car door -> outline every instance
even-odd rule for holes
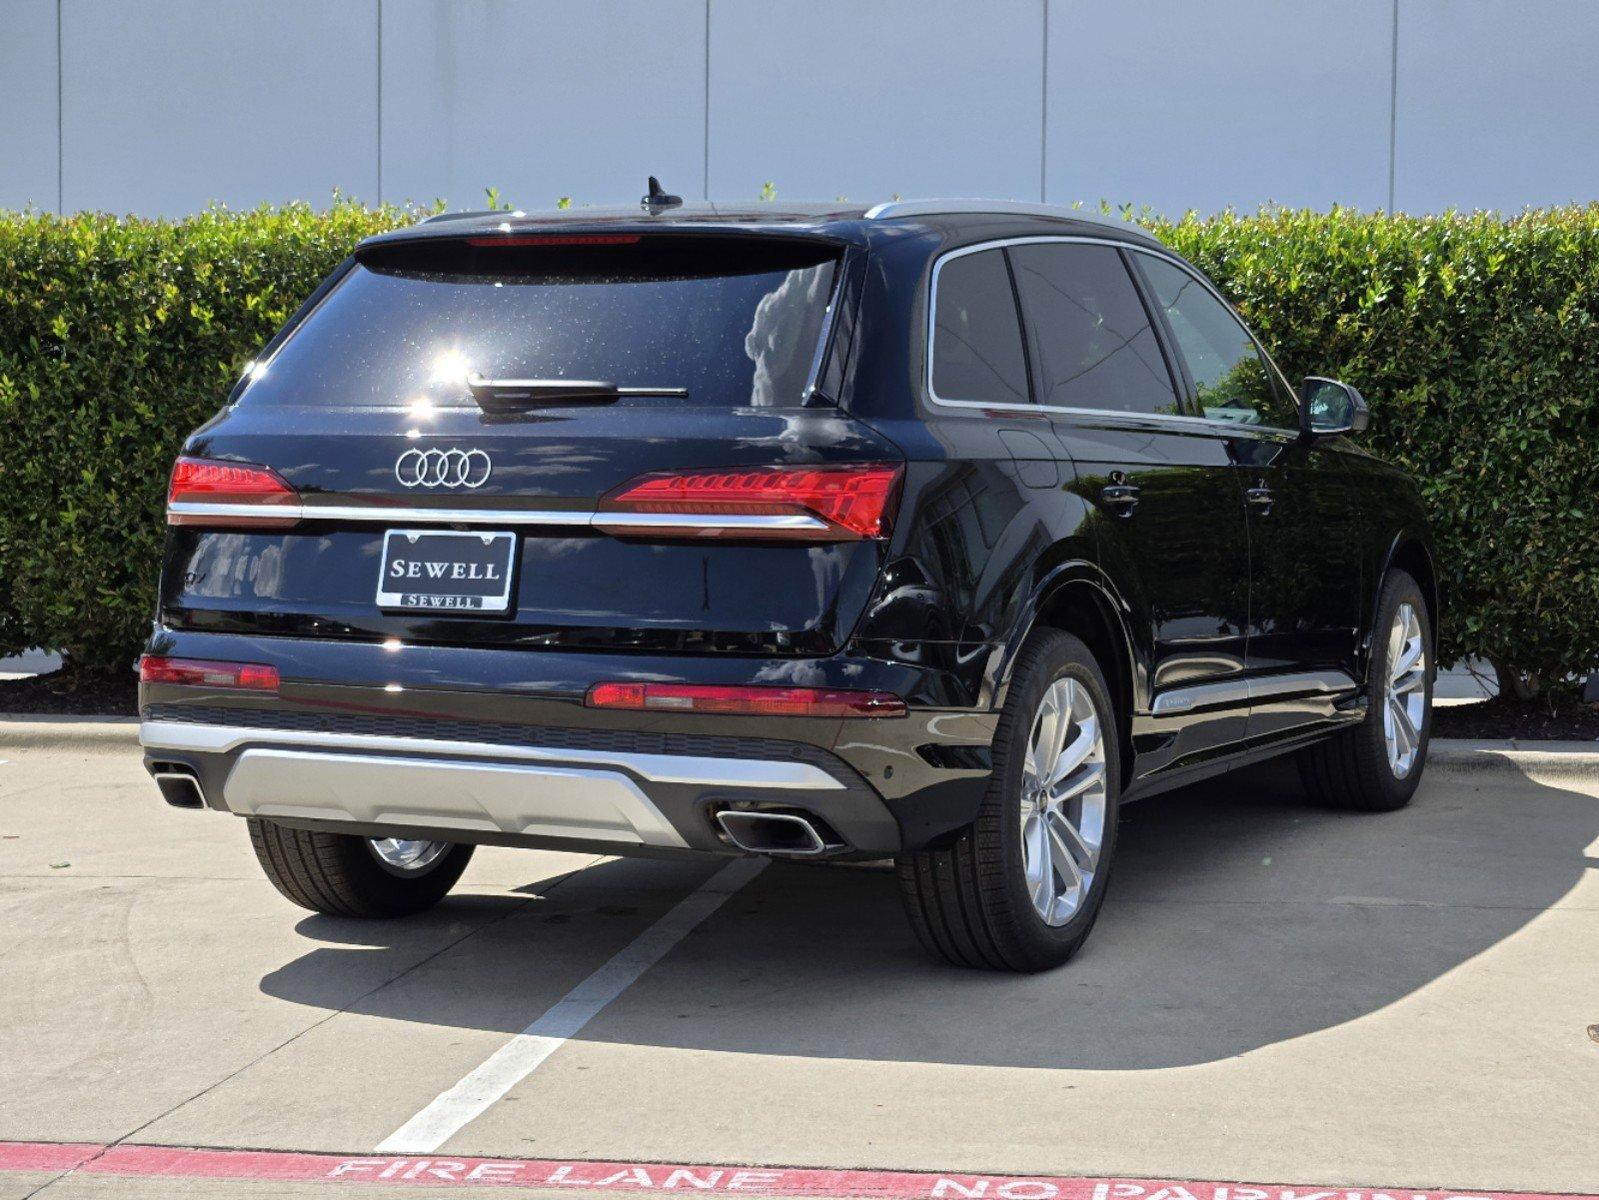
[[[1183,417],[1177,377],[1154,331],[1152,319],[1121,249],[1103,241],[1050,239],[1021,242],[1009,248],[1032,350],[1039,397],[1076,465],[1075,489],[1092,508],[1101,564],[1129,604],[1149,698],[1147,711],[1135,713],[1136,774],[1146,774],[1245,737],[1246,699],[1241,683],[1246,645],[1248,546],[1242,495],[1225,443],[1210,427]]]
[[[1185,266],[1164,256],[1140,251],[1135,257],[1172,335],[1198,416],[1230,432],[1230,451],[1246,501],[1250,549],[1248,634],[1245,659],[1251,694],[1250,737],[1271,736],[1322,717],[1352,693],[1363,591],[1358,482],[1334,444],[1300,437],[1297,400],[1255,338],[1213,289]]]

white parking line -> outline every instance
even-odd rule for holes
[[[760,873],[767,863],[765,859],[740,859],[730,862],[563,997],[555,1005],[456,1084],[416,1114],[375,1148],[379,1154],[427,1154],[435,1151],[541,1065],[552,1054],[731,896]]]

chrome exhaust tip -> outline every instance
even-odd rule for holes
[[[808,818],[796,814],[722,809],[714,815],[722,831],[735,846],[749,853],[803,857],[818,855],[840,847],[827,841]]]
[[[151,769],[152,776],[165,801],[173,807],[189,809],[202,809],[207,807],[203,791],[193,770],[178,764],[158,764]]]

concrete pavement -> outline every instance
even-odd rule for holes
[[[1411,810],[1379,818],[1314,810],[1283,771],[1259,771],[1130,807],[1106,912],[1083,955],[1063,972],[1025,978],[958,972],[925,959],[905,929],[890,875],[880,869],[773,865],[739,890],[568,1041],[441,1147],[447,1154],[1293,1181],[1356,1187],[1599,1192],[1599,1047],[1585,1031],[1599,1020],[1599,784],[1543,757],[1521,767],[1432,770]],[[0,1059],[0,1140],[228,1146],[365,1154],[498,1051],[709,877],[720,861],[666,863],[483,849],[452,899],[417,920],[372,924],[307,915],[283,902],[259,874],[237,819],[165,809],[128,748],[113,741],[25,744],[0,733],[0,1006],[7,1049]],[[144,1195],[152,1181],[67,1176],[45,1195]],[[160,1194],[237,1195],[241,1184],[188,1180]],[[0,1197],[31,1194],[22,1174],[0,1174]]]

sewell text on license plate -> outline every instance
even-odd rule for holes
[[[386,531],[375,603],[383,608],[463,613],[505,613],[509,608],[517,539],[515,532],[466,532],[398,529]]]

